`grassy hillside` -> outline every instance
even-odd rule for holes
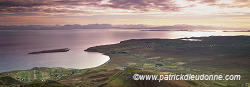
[[[0,87],[6,87],[4,86],[9,87],[17,87],[21,85],[19,84],[23,84],[23,83],[17,80],[12,78],[13,77],[1,75],[0,78]]]
[[[38,80],[44,81],[47,80],[57,80],[63,77],[73,75],[81,74],[86,72],[88,70],[72,69],[58,68],[54,68],[38,67],[40,68],[37,67],[33,68],[29,70],[24,70],[12,71],[3,73],[4,75],[9,76],[17,80],[25,82],[29,81]]]
[[[109,80],[107,82],[100,85],[102,87],[192,87],[191,85],[183,81],[162,81],[160,82],[157,80],[152,81],[148,80],[135,80],[132,78],[135,73],[142,75],[156,75],[158,74],[151,71],[140,70],[140,69],[132,67],[128,67],[122,72],[120,72],[115,75]]]
[[[94,52],[98,52],[103,53],[111,57],[111,61],[105,65],[101,66],[101,67],[121,69],[128,66],[132,66],[147,70],[157,71],[163,73],[189,74],[193,74],[197,75],[202,74],[216,75],[221,74],[225,75],[226,74],[241,75],[241,81],[194,81],[205,85],[220,86],[235,86],[244,85],[250,82],[250,49],[250,36],[212,36],[210,37],[197,37],[177,39],[134,39],[121,42],[117,44],[98,46],[89,48],[85,51]]]

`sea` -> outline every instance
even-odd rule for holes
[[[0,72],[4,72],[16,70],[23,70],[30,69],[34,67],[60,67],[64,68],[83,69],[97,67],[105,63],[111,59],[107,56],[96,52],[85,52],[84,50],[90,47],[102,45],[106,45],[119,43],[121,41],[132,39],[173,39],[193,37],[223,36],[235,36],[242,35],[249,36],[250,32],[223,32],[223,30],[205,30],[183,31],[178,30],[174,31],[148,31],[145,29],[69,29],[67,30],[0,30]],[[67,52],[48,53],[38,54],[29,54],[27,53],[45,50],[58,49],[62,48],[67,48],[71,49]]]

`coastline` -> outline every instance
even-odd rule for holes
[[[250,36],[211,36],[207,37],[193,37],[189,38],[169,39],[134,39],[122,41],[120,43],[108,45],[103,45],[99,46],[91,47],[84,51],[91,52],[97,52],[102,53],[110,57],[110,62],[104,66],[100,67],[108,68],[112,68],[123,69],[126,67],[131,66],[146,70],[150,70],[158,72],[162,72],[169,71],[172,73],[186,73],[191,71],[193,73],[205,73],[214,74],[218,73],[229,74],[242,74],[245,78],[240,81],[244,82],[242,83],[250,81],[246,78],[250,78],[250,76],[244,74],[250,70],[246,67],[250,67],[249,60],[246,55],[250,49],[249,49],[248,41],[250,41]],[[196,40],[183,40],[181,39],[198,39]],[[236,60],[233,58],[239,58]],[[242,82],[237,83],[238,85]]]
[[[87,72],[94,70],[100,70],[101,72],[97,74],[105,74],[106,71],[112,70],[109,72],[121,72],[128,67],[135,67],[141,70],[149,71],[160,74],[169,73],[179,73],[208,74],[216,74],[220,73],[225,74],[240,74],[244,78],[240,81],[235,81],[233,86],[242,85],[249,81],[250,76],[246,74],[250,72],[248,72],[249,62],[247,56],[249,48],[248,41],[250,41],[250,36],[211,36],[209,37],[193,37],[189,38],[169,39],[134,39],[122,41],[120,43],[114,44],[96,46],[85,49],[84,51],[89,52],[97,52],[110,57],[109,61],[97,67],[86,69],[80,69],[82,71],[77,74],[68,74],[73,72],[71,71],[67,72],[65,76],[57,77],[62,79],[62,82],[67,82],[63,77],[69,77],[74,76],[80,74],[88,74]],[[214,81],[202,81],[204,84],[217,86],[220,84],[229,84],[224,81],[217,81],[215,82],[219,84],[212,84]],[[27,72],[33,72],[38,71],[43,69],[37,68],[24,71]],[[194,83],[201,85],[201,81],[191,81]],[[181,39],[199,39],[199,41],[185,40]],[[10,71],[16,73],[23,72],[22,70],[18,71]],[[75,72],[78,69],[71,69]],[[62,68],[62,70],[68,70]],[[234,59],[236,56],[237,60]]]

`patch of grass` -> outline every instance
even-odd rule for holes
[[[151,58],[146,58],[149,59],[157,59],[162,57],[149,57]]]

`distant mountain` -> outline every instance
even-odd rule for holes
[[[109,29],[114,27],[110,24],[95,24],[81,25],[76,24],[72,25],[67,25],[61,26],[61,29]]]
[[[109,29],[114,27],[110,24],[93,24],[83,25],[75,24],[73,25],[57,25],[53,26],[39,25],[22,25],[18,26],[18,25],[5,26],[1,25],[3,26],[0,25],[0,30],[47,30],[62,29]]]
[[[141,24],[133,25],[119,25],[103,24],[92,24],[84,25],[75,24],[71,25],[57,25],[53,26],[41,25],[11,25],[7,26],[5,25],[0,25],[0,30],[54,30],[71,29],[186,29],[190,30],[195,29],[195,30],[204,29],[232,29],[234,28],[217,27],[212,26],[196,25],[190,25],[182,24],[178,25],[162,26],[153,26]]]
[[[147,25],[141,24],[134,25],[130,24],[131,25],[124,24],[126,25],[117,25],[113,26],[116,28],[129,29],[151,29],[155,27]]]

